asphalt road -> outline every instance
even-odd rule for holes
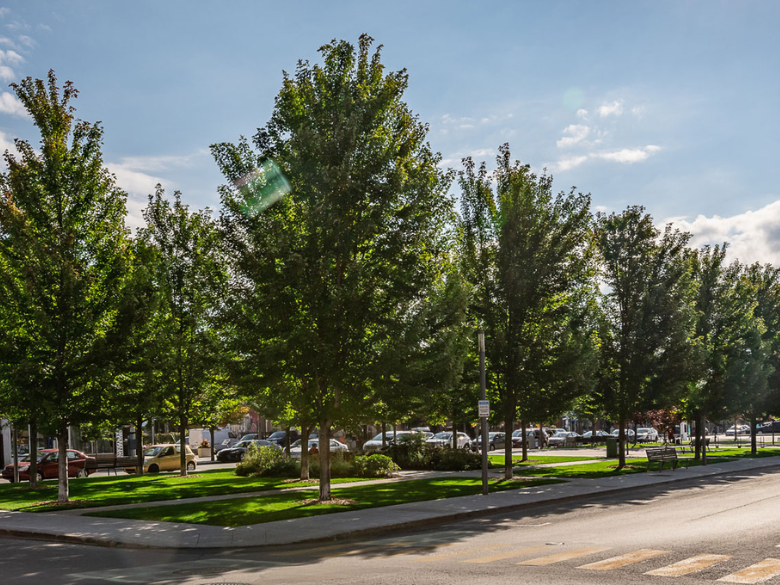
[[[201,552],[116,549],[0,538],[0,582],[4,585],[27,583],[51,585],[103,583],[238,584],[327,584],[430,585],[447,584],[492,585],[509,583],[558,584],[702,583],[719,582],[750,583],[766,581],[780,584],[780,471],[725,476],[640,490],[631,495],[621,494],[539,508],[533,510],[432,527],[426,530],[394,533],[368,541],[353,541],[272,549]]]

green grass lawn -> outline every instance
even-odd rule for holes
[[[287,478],[250,478],[237,476],[233,470],[203,470],[186,477],[168,473],[141,476],[127,475],[93,477],[81,479],[71,479],[69,483],[71,504],[67,506],[56,506],[45,503],[57,500],[57,480],[49,480],[39,483],[39,490],[30,490],[26,481],[20,484],[0,483],[0,509],[31,512],[105,506],[239,493],[295,487],[303,487],[310,484],[299,483],[284,483]],[[363,477],[332,479],[333,483],[364,481]]]
[[[551,463],[560,463],[581,461],[594,459],[594,457],[576,456],[546,456],[538,455],[534,454],[529,454],[529,460],[522,463],[520,455],[513,455],[512,461],[514,465],[535,465]],[[490,462],[494,465],[503,466],[505,459],[504,455],[489,455]]]
[[[341,488],[333,491],[333,496],[338,499],[335,504],[322,505],[312,501],[319,496],[316,490],[268,495],[256,498],[245,498],[207,502],[89,513],[92,516],[204,524],[230,527],[253,524],[406,503],[447,498],[482,493],[481,478],[435,478]],[[544,478],[519,481],[490,480],[490,491],[496,491],[557,483],[557,479]]]
[[[589,464],[523,470],[518,474],[525,476],[550,477],[563,479],[572,478],[600,478],[644,472],[648,471],[649,464],[646,459],[628,459],[626,466],[622,470],[617,471],[617,460],[613,459]],[[709,464],[733,461],[735,457],[727,457],[720,455],[708,457]],[[683,458],[678,463],[678,467],[685,466],[695,467],[702,463],[691,459]],[[651,467],[653,471],[658,470],[658,463],[653,463]],[[668,470],[671,466],[668,462],[663,468]]]

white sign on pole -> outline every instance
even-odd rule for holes
[[[479,417],[487,418],[490,413],[490,404],[489,400],[478,400],[478,413]]]
[[[116,456],[124,456],[123,447],[123,433],[122,429],[117,429],[115,434],[116,444]]]

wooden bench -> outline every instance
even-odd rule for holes
[[[662,471],[664,463],[668,461],[672,462],[673,470],[676,469],[678,461],[678,456],[675,447],[662,447],[660,448],[650,448],[646,449],[646,455],[649,463],[658,462],[659,464],[659,471]]]
[[[96,454],[93,459],[88,459],[86,463],[86,468],[90,473],[101,469],[105,469],[109,475],[112,469],[116,475],[118,469],[123,469],[127,467],[133,467],[137,466],[138,460],[136,456],[117,456],[113,454]]]

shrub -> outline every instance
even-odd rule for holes
[[[352,460],[351,454],[346,455],[341,452],[332,453],[331,460],[331,477],[350,477],[355,475],[355,464]],[[319,477],[321,469],[320,466],[320,458],[319,454],[309,454],[309,471],[310,477],[314,478]]]
[[[427,449],[423,458],[424,469],[440,471],[460,471],[481,469],[481,456],[477,453],[466,450],[454,449],[445,447],[439,448]]]
[[[298,466],[296,461],[286,456],[283,451],[272,447],[263,447],[259,448],[250,448],[247,452],[244,460],[237,465],[236,470],[236,474],[240,476],[265,477],[295,477],[298,473]]]
[[[387,477],[401,469],[390,457],[383,455],[378,454],[369,456],[360,456],[355,458],[354,465],[356,475],[360,477]]]

